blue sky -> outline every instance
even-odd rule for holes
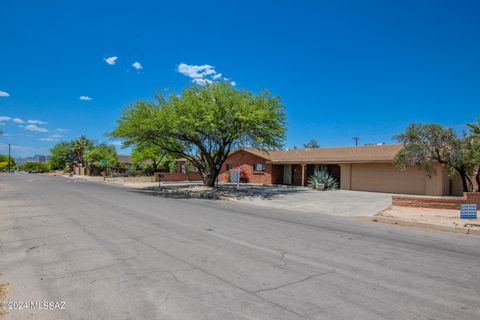
[[[0,13],[0,127],[6,134],[0,138],[0,154],[5,152],[7,143],[13,144],[15,157],[44,153],[58,140],[69,139],[84,134],[98,142],[112,142],[104,134],[112,129],[121,109],[137,99],[148,99],[158,92],[176,92],[192,84],[193,77],[209,73],[210,78],[220,73],[239,87],[257,92],[265,88],[282,97],[288,116],[288,146],[300,145],[314,137],[322,146],[353,145],[352,136],[360,136],[360,144],[388,142],[410,122],[437,122],[463,131],[464,124],[480,117],[480,34],[480,1],[151,1],[58,1],[3,1]],[[185,63],[184,74],[177,71],[181,63]],[[138,61],[143,69],[131,66]],[[83,95],[92,100],[80,100]]]

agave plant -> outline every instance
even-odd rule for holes
[[[315,174],[310,177],[308,181],[308,186],[317,189],[319,185],[324,185],[324,189],[327,190],[333,190],[338,189],[339,185],[336,179],[329,174],[326,170],[321,170],[316,172],[315,173]]]

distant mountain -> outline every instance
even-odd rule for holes
[[[22,157],[14,158],[16,164],[21,164],[29,162],[47,162],[48,158],[47,156],[43,155],[35,155],[32,157]]]

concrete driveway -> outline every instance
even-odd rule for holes
[[[286,209],[307,212],[343,216],[372,216],[391,206],[392,195],[383,193],[340,190],[330,191],[319,191],[303,188],[269,187],[263,190],[257,189],[258,193],[239,197],[231,199],[233,200],[248,204],[273,208]],[[247,186],[242,186],[242,188],[247,188]],[[265,192],[269,196],[264,196]]]

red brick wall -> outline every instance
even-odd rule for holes
[[[156,172],[155,175],[155,181],[159,182],[159,175],[162,175],[161,181],[199,181],[203,180],[200,174],[196,172],[191,172],[186,174],[178,173],[174,173]]]
[[[272,181],[276,181],[281,178],[278,177],[279,172],[278,168],[272,169],[273,166],[271,164],[267,164],[265,159],[245,151],[242,150],[237,152],[230,155],[223,165],[220,172],[219,181],[228,181],[228,174],[226,171],[227,164],[231,164],[233,169],[239,168],[239,167],[243,168],[247,171],[250,183],[268,184],[272,184]],[[261,173],[253,172],[253,163],[261,163],[265,165],[265,172]]]
[[[480,204],[480,192],[466,192],[468,193],[464,193],[464,195],[466,198],[466,203],[477,203],[477,205]]]
[[[392,205],[400,206],[417,207],[431,208],[442,209],[460,209],[460,204],[477,204],[477,208],[480,208],[480,192],[470,192],[466,193],[465,192],[463,197],[435,197],[393,196],[392,199]]]
[[[442,209],[459,209],[461,204],[464,200],[461,198],[439,198],[419,197],[397,196],[392,196],[392,205],[396,206],[417,207],[429,208]]]

